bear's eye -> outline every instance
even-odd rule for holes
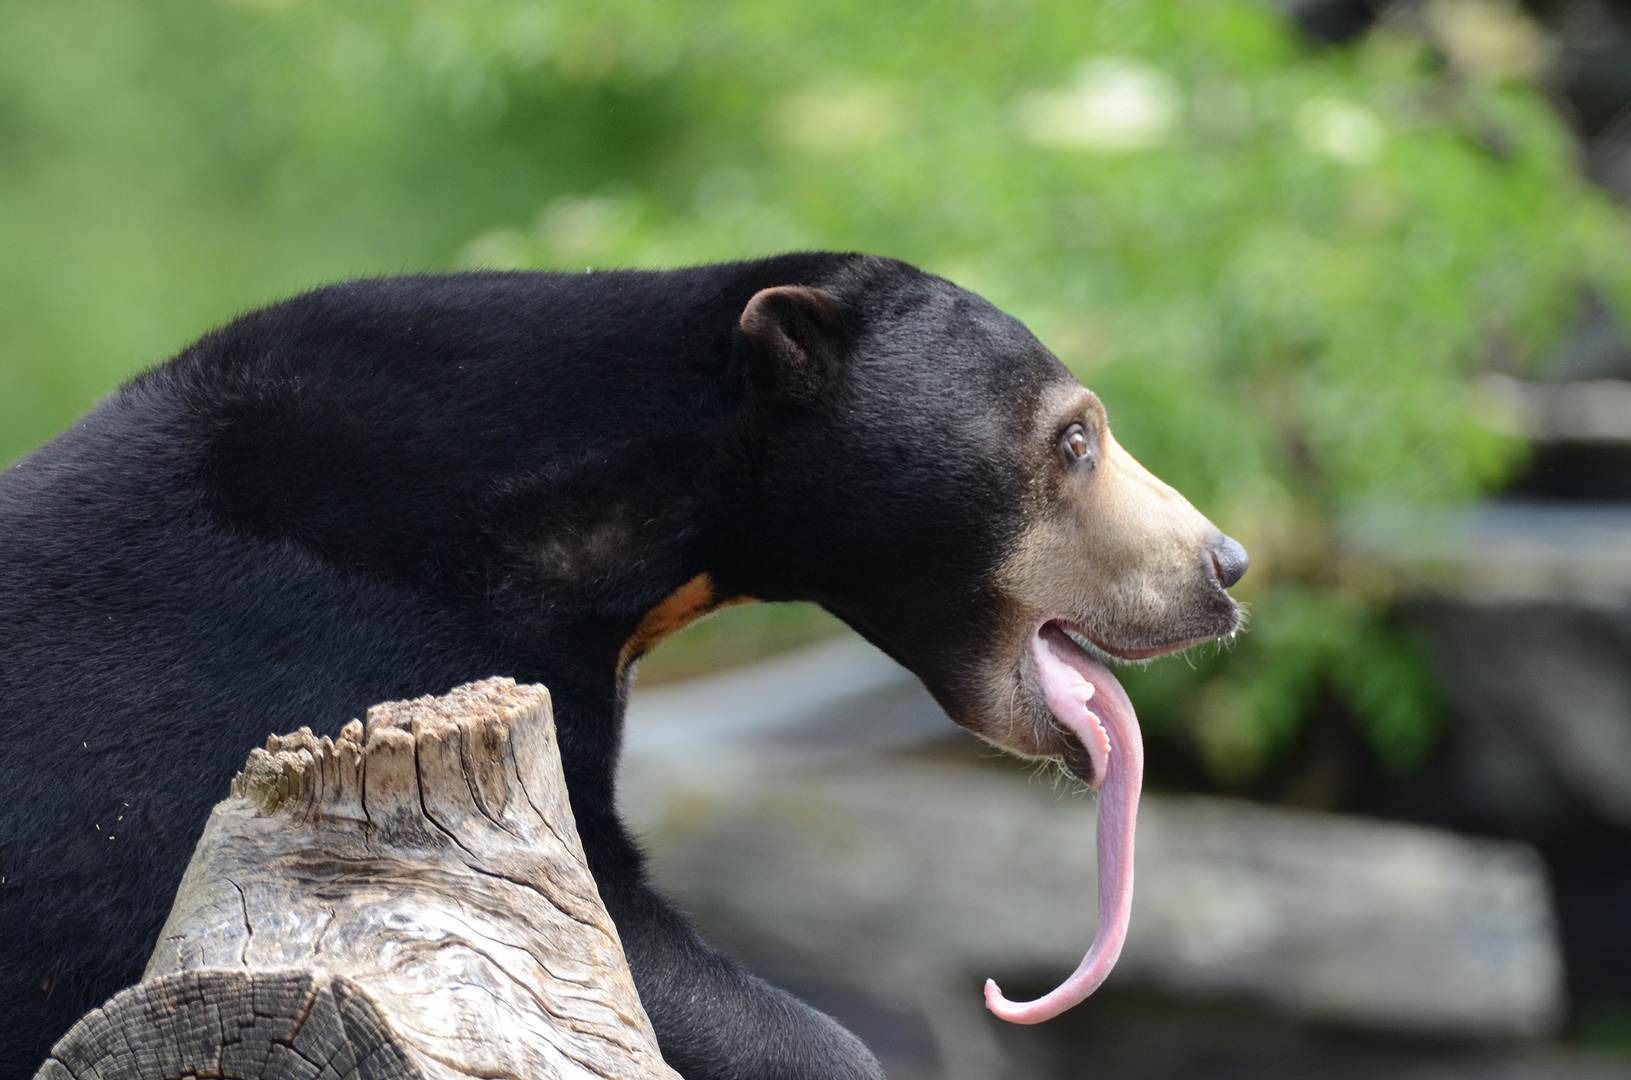
[[[1093,455],[1092,443],[1082,424],[1076,423],[1067,428],[1060,437],[1058,447],[1062,459],[1067,466],[1073,466],[1085,462],[1091,462]]]

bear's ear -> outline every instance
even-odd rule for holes
[[[847,345],[842,307],[833,295],[817,288],[791,285],[766,288],[756,293],[745,306],[739,320],[739,335],[750,354],[749,379],[777,396],[794,401],[808,401],[816,397],[839,372]]]

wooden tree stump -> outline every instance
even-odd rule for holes
[[[589,873],[564,788],[547,690],[492,678],[435,698],[378,705],[332,740],[302,729],[255,750],[206,825],[142,981],[87,1015],[56,1046],[35,1080],[190,1080],[194,1078],[443,1078],[679,1079],[661,1060],[614,927]]]

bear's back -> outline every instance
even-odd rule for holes
[[[112,991],[137,979],[205,818],[249,750],[269,733],[308,724],[329,734],[372,703],[434,691],[500,671],[503,664],[461,618],[388,578],[336,569],[298,545],[234,532],[212,519],[183,453],[144,454],[124,395],[116,395],[57,439],[0,475],[0,745],[0,919],[8,944],[0,953],[0,1012],[8,1030],[55,1037]],[[28,1048],[0,1045],[0,1076],[28,1075],[49,1043]],[[166,419],[151,414],[136,418],[149,433]]]

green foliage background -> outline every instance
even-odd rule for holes
[[[811,247],[887,252],[951,277],[1023,318],[1107,400],[1120,440],[1253,551],[1254,629],[1228,655],[1161,664],[1131,681],[1153,720],[1181,725],[1223,779],[1249,778],[1286,742],[1317,692],[1332,690],[1364,721],[1383,760],[1405,763],[1431,733],[1432,693],[1412,650],[1382,619],[1388,584],[1341,559],[1333,525],[1343,506],[1366,497],[1437,503],[1471,498],[1499,483],[1515,459],[1472,375],[1544,362],[1587,289],[1631,313],[1631,258],[1625,216],[1577,179],[1573,144],[1539,91],[1520,80],[1442,66],[1419,42],[1384,30],[1347,49],[1311,50],[1269,6],[1245,0],[918,4],[477,0],[465,4],[193,0],[0,1],[0,326],[0,462],[23,454],[124,378],[238,312],[330,278],[432,267],[670,265]],[[826,626],[808,613],[742,609],[671,650],[670,669],[804,638]]]

